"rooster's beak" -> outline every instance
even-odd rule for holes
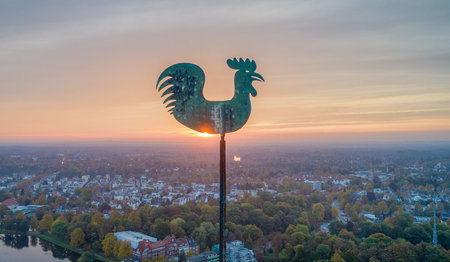
[[[264,79],[260,74],[256,73],[252,73],[251,76],[252,76],[251,78],[252,80],[261,81],[265,81]]]
[[[264,79],[260,74],[256,73],[251,73],[251,77],[250,77],[252,81],[264,81]],[[254,97],[258,94],[257,93],[256,89],[252,86],[251,87],[250,92],[253,97]]]

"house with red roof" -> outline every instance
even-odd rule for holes
[[[7,199],[2,202],[2,204],[6,206],[7,207],[13,207],[18,205],[18,203],[15,198],[9,198],[11,199]]]

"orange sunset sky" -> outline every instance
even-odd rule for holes
[[[204,94],[209,100],[226,100],[232,97],[234,90],[233,76],[235,71],[227,67],[225,59],[238,57],[254,59],[258,65],[257,72],[264,76],[266,82],[254,82],[259,95],[252,98],[252,114],[246,126],[235,134],[228,134],[233,139],[265,141],[270,140],[450,140],[450,1],[440,1],[182,1],[0,1],[0,141],[95,140],[138,140],[161,141],[183,139],[206,139],[192,133],[168,114],[155,87],[158,76],[167,67],[178,62],[190,62],[201,66],[206,75]]]

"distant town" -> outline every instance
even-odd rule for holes
[[[296,261],[301,252],[310,253],[312,260],[341,258],[345,261],[365,261],[374,255],[358,249],[369,237],[376,238],[383,234],[395,243],[397,238],[405,239],[412,245],[427,244],[436,248],[438,256],[449,257],[450,225],[450,150],[440,147],[433,149],[400,149],[389,146],[384,148],[310,148],[302,149],[290,147],[285,149],[261,148],[231,151],[228,156],[228,250],[228,261]],[[52,227],[59,218],[65,222],[64,233],[79,228],[83,236],[76,248],[102,255],[104,259],[218,261],[217,249],[218,203],[219,194],[218,169],[214,148],[198,149],[185,149],[130,147],[36,147],[32,148],[12,147],[0,149],[0,192],[2,229],[11,230],[9,224],[20,214],[30,221],[28,230],[57,238]],[[352,235],[352,248],[338,248],[329,240],[315,240],[319,236],[326,239],[334,235],[343,238],[347,233]],[[82,221],[87,213],[90,221],[101,213],[101,220],[95,222],[96,227],[102,227],[102,223],[109,223],[103,230],[89,228],[93,221],[77,227],[75,217]],[[48,227],[38,227],[49,213],[52,220]],[[394,233],[395,226],[403,227],[409,234]],[[114,241],[129,243],[129,247],[114,246]],[[309,250],[305,245],[314,240],[315,248]],[[395,224],[398,219],[406,219],[406,225]],[[378,229],[377,224],[393,228],[388,230]],[[68,243],[72,241],[71,237],[60,237]]]

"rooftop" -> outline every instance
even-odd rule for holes
[[[114,233],[117,239],[130,242],[133,249],[136,249],[140,241],[146,239],[152,242],[157,242],[157,238],[143,234],[138,232],[130,231],[121,231],[123,232],[118,232]]]

